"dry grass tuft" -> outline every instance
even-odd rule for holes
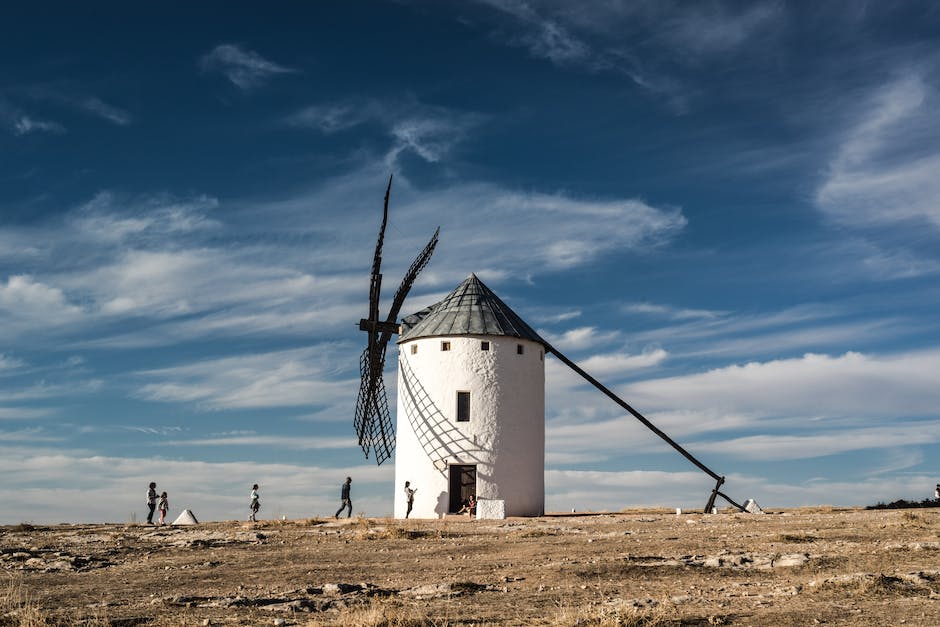
[[[674,604],[667,601],[655,602],[639,606],[624,604],[609,604],[599,605],[595,604],[579,607],[564,606],[559,609],[551,623],[553,625],[577,625],[607,627],[662,627],[681,624],[680,616]]]
[[[35,627],[49,625],[44,614],[31,598],[20,580],[14,577],[10,576],[0,596],[0,625],[15,627]]]
[[[428,616],[417,608],[406,606],[387,600],[373,599],[370,604],[354,606],[341,610],[338,615],[329,618],[323,617],[318,617],[305,623],[308,627],[317,626],[371,627],[420,627],[450,624],[447,620],[435,620]]]
[[[820,539],[815,536],[807,534],[781,534],[777,539],[777,541],[785,543],[799,544],[816,542]]]
[[[519,538],[535,538],[553,536],[558,536],[557,532],[552,531],[548,530],[538,529],[534,529],[532,530],[524,531],[519,534]]]
[[[112,627],[112,623],[106,616],[96,615],[89,617],[70,615],[59,616],[43,610],[30,595],[28,590],[17,577],[10,575],[7,584],[0,593],[0,627]]]
[[[901,514],[901,526],[908,526],[921,528],[926,526],[928,524],[923,515],[910,511],[906,511]]]
[[[36,527],[30,523],[26,522],[22,522],[18,524],[11,527],[10,530],[14,532],[28,532],[35,531]]]

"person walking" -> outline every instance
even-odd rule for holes
[[[408,518],[413,508],[414,496],[416,489],[410,488],[410,481],[406,481],[404,485],[404,490],[406,497],[407,505],[407,509],[405,518]]]
[[[165,525],[165,518],[168,511],[168,496],[166,491],[163,491],[160,496],[158,507],[159,513],[160,513],[159,522],[160,525]]]
[[[153,524],[153,517],[157,503],[156,483],[152,481],[149,485],[147,495],[147,505],[149,509],[147,520],[147,524]]]
[[[347,477],[345,482],[341,488],[341,496],[342,502],[341,506],[334,515],[334,518],[338,519],[341,512],[345,509],[347,509],[347,518],[351,518],[352,504],[350,493],[351,477]]]
[[[250,514],[248,520],[252,522],[257,522],[256,517],[257,512],[260,510],[260,499],[258,491],[260,485],[256,484],[253,484],[250,496],[249,510]]]

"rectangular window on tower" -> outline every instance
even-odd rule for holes
[[[470,392],[462,391],[457,391],[457,410],[456,415],[457,422],[470,422]]]
[[[517,354],[521,355],[524,354],[524,345],[520,344],[517,344]]]
[[[488,341],[481,341],[481,351],[489,351],[490,349],[490,342]]]
[[[410,351],[413,355],[417,353],[417,344],[412,344],[410,348]]]
[[[444,351],[450,351],[451,347],[451,343],[448,341],[442,341],[441,344],[441,350]]]

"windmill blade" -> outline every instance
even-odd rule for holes
[[[363,328],[363,322],[371,322],[374,328],[362,330],[370,330],[370,345],[374,340],[376,330],[374,326],[379,320],[378,308],[379,309],[382,276],[381,271],[382,251],[388,216],[388,206],[393,175],[390,176],[383,202],[383,217],[375,248],[370,279],[369,310],[369,317],[360,322],[360,328]]]
[[[368,346],[363,352],[360,360],[361,372],[361,382],[354,422],[360,445],[368,459],[370,450],[374,451],[376,462],[380,464],[389,458],[394,448],[394,437],[382,370],[384,363],[384,354],[378,364],[374,364]]]
[[[551,345],[545,342],[546,351],[552,353],[566,365],[577,373],[642,423],[692,463],[716,481],[716,485],[709,498],[705,510],[706,514],[710,512],[718,495],[740,510],[745,512],[745,508],[720,491],[721,486],[725,481],[725,477],[719,475],[706,466],[631,406]]]
[[[440,227],[438,226],[429,242],[419,254],[413,262],[402,281],[393,299],[386,322],[394,324],[406,297],[418,275],[428,263],[438,242]],[[383,332],[381,340],[384,340],[386,344],[391,336],[391,331],[387,330]]]
[[[360,358],[361,383],[355,412],[354,423],[360,444],[367,458],[372,451],[379,465],[391,457],[395,445],[393,428],[384,381],[384,365],[387,346],[393,334],[398,332],[397,316],[418,274],[427,264],[438,241],[439,226],[431,239],[411,265],[394,297],[389,313],[385,321],[380,321],[378,313],[382,278],[381,271],[381,256],[388,215],[388,207],[392,177],[390,177],[384,200],[383,217],[374,254],[370,285],[369,317],[359,321],[359,328],[368,333],[367,346]]]

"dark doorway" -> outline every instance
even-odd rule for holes
[[[476,496],[476,465],[450,465],[449,490],[449,513],[457,513],[461,508],[463,503],[471,496]]]

